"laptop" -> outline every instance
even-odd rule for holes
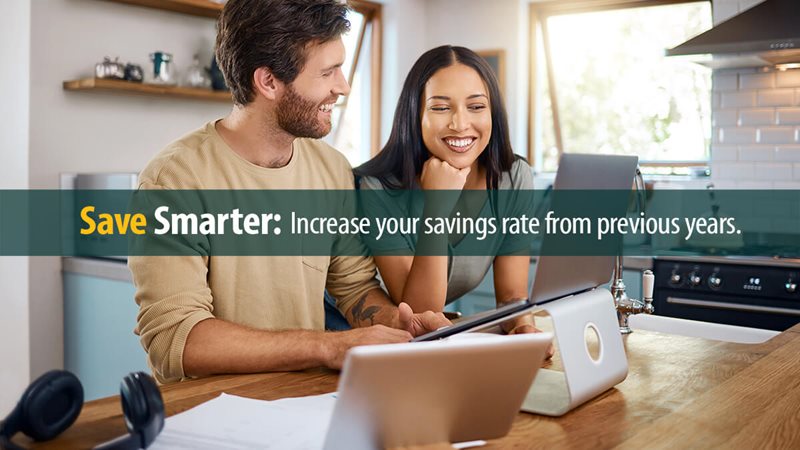
[[[452,325],[415,338],[414,343],[439,339],[460,333],[484,329],[530,312],[537,306],[547,302],[593,289],[608,282],[611,278],[615,259],[615,255],[585,256],[561,256],[543,255],[538,257],[535,275],[528,299],[507,304],[500,308],[471,316]],[[553,187],[554,193],[560,190],[601,190],[618,191],[631,190],[638,161],[638,156],[583,154],[562,154]],[[616,203],[602,206],[614,215],[623,215],[627,208],[627,197],[617,196],[608,197]],[[541,247],[545,248],[552,240],[545,236]]]
[[[534,379],[552,339],[552,334],[545,333],[505,336],[472,333],[433,342],[381,345],[356,347],[348,352],[340,378],[336,402],[323,449],[364,450],[493,439],[505,436],[510,430]]]

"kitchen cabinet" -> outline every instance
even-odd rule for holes
[[[120,382],[125,375],[134,371],[149,371],[146,361],[146,355],[134,331],[138,309],[134,299],[135,288],[131,282],[115,279],[99,274],[82,273],[67,266],[63,274],[64,302],[64,367],[77,375],[82,382],[87,400],[118,394]],[[128,270],[124,262],[105,262],[101,264],[120,266],[119,270]],[[79,258],[64,258],[73,261]]]

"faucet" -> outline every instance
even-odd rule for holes
[[[626,288],[623,278],[623,262],[622,251],[615,258],[615,265],[612,277],[611,292],[613,297],[621,334],[628,334],[633,333],[628,324],[629,315],[642,313],[649,314],[653,314],[655,309],[652,303],[653,299],[654,276],[652,270],[644,270],[642,277],[642,300],[630,298],[625,292]],[[645,212],[646,192],[645,186],[641,170],[637,166],[634,182],[636,194],[636,201],[637,211]]]
[[[653,314],[655,309],[652,303],[653,299],[654,275],[651,270],[644,270],[642,277],[642,300],[631,298],[625,292],[626,287],[622,277],[623,268],[622,263],[622,255],[617,255],[614,273],[612,279],[611,292],[613,297],[621,334],[630,334],[632,331],[629,326],[628,321],[630,315],[642,313],[647,314]]]

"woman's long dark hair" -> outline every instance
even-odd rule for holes
[[[445,45],[429,50],[418,59],[410,71],[404,83],[395,112],[392,130],[387,143],[380,153],[372,159],[354,170],[357,177],[370,176],[377,178],[387,189],[411,189],[417,187],[416,176],[421,173],[423,165],[429,157],[428,151],[423,142],[421,124],[422,99],[426,83],[439,70],[460,63],[476,70],[485,83],[489,91],[490,107],[492,118],[492,129],[491,136],[486,148],[478,158],[479,164],[485,168],[487,189],[497,189],[501,173],[510,170],[515,158],[510,142],[507,116],[497,80],[492,69],[484,59],[471,50],[463,47]]]

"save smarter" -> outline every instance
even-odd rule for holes
[[[164,216],[170,211],[168,206],[160,206],[155,211],[155,219],[161,225],[154,230],[154,234],[159,235],[169,234],[196,235],[222,235],[226,233],[226,223],[229,222],[233,234],[240,235],[244,234],[253,235],[261,234],[266,235],[271,234],[278,235],[282,232],[277,225],[281,219],[280,213],[268,213],[257,214],[253,213],[242,214],[238,208],[233,210],[229,213],[219,213],[215,214],[209,213],[196,214],[192,213],[173,213],[169,215],[169,219]]]

